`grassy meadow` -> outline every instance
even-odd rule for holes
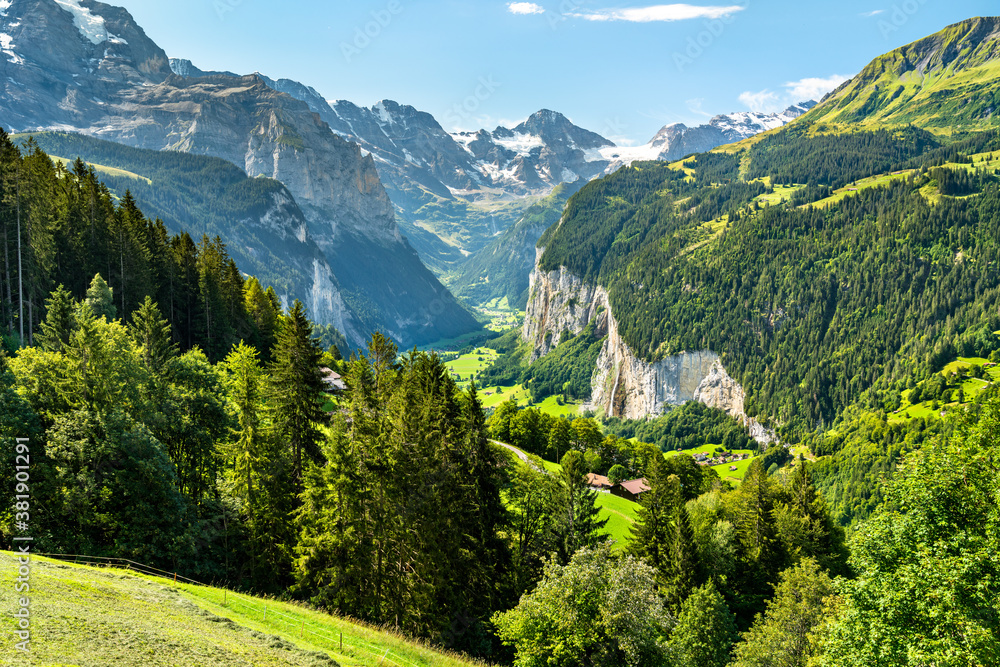
[[[29,659],[21,659],[5,647],[0,665],[111,665],[130,667],[209,665],[216,667],[322,666],[373,667],[380,665],[402,667],[461,667],[476,664],[471,660],[437,651],[391,633],[318,612],[297,604],[264,599],[206,586],[175,583],[171,580],[118,570],[77,565],[32,556],[31,581],[32,636]],[[0,589],[12,592],[17,569],[15,555],[0,551]],[[13,618],[5,612],[0,623],[8,643],[14,629]]]

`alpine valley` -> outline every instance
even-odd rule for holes
[[[818,101],[803,101],[778,112],[722,114],[699,126],[667,125],[643,146],[621,146],[548,108],[490,130],[458,131],[459,123],[386,99],[366,108],[290,79],[201,68],[154,45],[127,10],[92,0],[0,0],[0,489],[0,579],[3,633],[26,664],[621,667],[995,667],[1000,653],[1000,17],[971,17],[876,58]],[[698,16],[773,20],[771,7],[681,5],[560,11],[562,19],[617,34]],[[537,3],[513,2],[498,10],[509,23],[553,13]],[[735,52],[722,18],[712,56]],[[652,54],[621,51],[614,70]],[[942,8],[918,2],[923,22]],[[276,10],[245,5],[248,18]],[[457,16],[470,5],[442,1]]]

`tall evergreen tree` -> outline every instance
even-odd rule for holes
[[[226,385],[235,419],[227,452],[232,458],[234,492],[241,504],[248,531],[250,579],[254,585],[263,589],[270,589],[287,573],[290,544],[294,539],[287,511],[294,503],[289,482],[290,470],[288,453],[267,432],[263,404],[267,383],[267,375],[254,348],[242,342],[235,346],[223,363],[226,370]],[[275,536],[285,536],[286,543],[280,545]]]
[[[305,458],[318,463],[323,457],[319,444],[323,438],[317,424],[325,417],[319,402],[324,386],[320,370],[321,349],[317,340],[312,337],[312,323],[307,319],[304,306],[297,299],[288,314],[282,318],[271,366],[268,396],[268,406],[275,435],[289,446],[292,454],[292,474],[296,484],[301,487]]]
[[[599,520],[599,510],[596,505],[597,493],[587,486],[587,471],[583,454],[575,450],[566,453],[561,462],[560,487],[556,503],[556,519],[554,527],[556,538],[556,559],[562,564],[568,564],[574,553],[583,547],[592,547],[604,540],[599,531],[606,525],[608,519]]]
[[[96,318],[104,317],[109,321],[115,320],[117,313],[117,309],[114,303],[113,291],[104,280],[100,274],[96,274],[93,279],[87,291],[84,302],[90,309]]]
[[[682,601],[686,598],[698,581],[699,573],[697,550],[679,479],[663,459],[659,457],[652,462],[647,475],[650,490],[642,496],[638,519],[633,529],[633,536],[629,548],[632,553],[645,559],[657,570],[658,582],[667,607],[674,613],[678,612]]]
[[[678,612],[683,601],[698,583],[699,571],[697,552],[693,532],[687,510],[683,500],[679,479],[672,474],[668,479],[668,494],[674,498],[669,536],[667,556],[663,573],[665,582],[664,594],[666,606],[674,613]]]
[[[273,290],[269,288],[270,292],[264,290],[256,278],[252,277],[246,281],[244,288],[244,297],[247,314],[255,326],[258,333],[256,345],[265,359],[269,359],[271,350],[276,341],[276,336],[280,314],[280,306],[272,298]]]
[[[641,496],[636,521],[632,528],[632,536],[627,550],[634,555],[645,559],[657,572],[658,584],[662,589],[666,584],[663,574],[667,569],[667,562],[669,558],[669,546],[672,535],[677,499],[670,489],[665,459],[661,456],[654,459],[646,473],[646,479],[650,489]]]
[[[170,324],[163,318],[159,309],[149,296],[146,296],[142,306],[132,314],[132,322],[129,326],[129,333],[138,346],[143,363],[151,373],[160,374],[170,359],[177,355],[177,346],[173,341]]]
[[[847,550],[844,544],[844,530],[833,521],[827,509],[825,501],[814,485],[805,458],[799,457],[788,484],[789,502],[779,502],[774,510],[776,529],[785,551],[793,558],[806,557],[816,558],[824,568],[835,574],[846,573]]]
[[[774,483],[768,476],[759,457],[752,460],[738,492],[737,526],[741,540],[746,548],[750,560],[770,567],[777,556],[776,539],[772,517],[774,505]]]
[[[40,324],[41,332],[37,338],[37,342],[42,348],[52,352],[60,352],[69,343],[70,337],[75,326],[75,320],[74,316],[75,304],[70,294],[61,283],[46,302],[46,318]]]

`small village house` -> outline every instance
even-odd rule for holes
[[[646,479],[642,478],[617,483],[612,486],[610,492],[613,495],[624,498],[633,502],[638,502],[640,496],[645,492],[650,490]]]

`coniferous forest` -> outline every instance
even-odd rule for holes
[[[664,459],[661,452],[716,440],[732,450],[753,446],[745,431],[720,411],[693,404],[652,422],[565,420],[508,401],[488,415],[474,383],[461,390],[436,354],[400,351],[380,334],[346,360],[337,345],[323,346],[301,303],[284,310],[271,289],[237,271],[220,240],[167,235],[161,222],[146,218],[130,197],[114,199],[87,165],[56,166],[30,141],[21,151],[3,136],[2,184],[4,325],[0,404],[5,450],[0,477],[13,484],[15,436],[42,444],[32,451],[37,550],[122,557],[255,592],[289,595],[324,609],[498,662],[526,665],[618,665],[913,664],[912,655],[955,655],[954,664],[992,664],[1000,647],[997,439],[1000,435],[1000,402],[987,397],[958,421],[895,428],[876,435],[845,430],[837,443],[809,440],[816,453],[835,455],[816,464],[794,460],[780,446],[753,461],[737,489],[684,453]],[[789,317],[817,317],[831,330],[837,309],[907,290],[931,309],[909,310],[912,298],[889,298],[886,312],[815,339],[813,348],[769,330],[777,350],[813,349],[800,363],[831,353],[860,327],[874,326],[886,348],[907,346],[905,322],[942,335],[921,337],[915,369],[935,367],[945,341],[984,354],[993,342],[948,292],[968,288],[990,300],[997,293],[988,276],[966,268],[994,263],[993,188],[975,202],[922,206],[911,180],[854,199],[837,211],[763,211],[744,219],[731,202],[759,195],[754,187],[700,200],[704,218],[729,212],[734,226],[719,241],[718,272],[675,261],[658,290],[689,280],[711,296],[710,280],[745,283],[747,305],[759,298],[724,257],[746,255],[745,243],[775,250],[756,256],[767,266],[817,277],[787,284],[807,307]],[[611,548],[587,474],[596,470],[649,484],[624,551]],[[833,481],[860,464],[836,459],[852,435],[889,449],[868,454],[876,466],[914,449],[884,488],[873,478]],[[804,381],[811,400],[798,404],[809,420],[834,415],[859,392],[809,373]],[[839,261],[896,273],[846,288],[833,282],[808,247],[838,248]],[[532,374],[539,393],[573,392],[578,378],[556,355]],[[869,345],[837,363],[873,365],[878,375],[851,374],[870,389],[898,379]],[[562,464],[557,471],[518,462],[494,440]],[[642,182],[688,187],[657,166],[638,169]],[[926,248],[928,256],[885,245],[888,227]],[[614,187],[634,174],[628,171],[584,190],[569,206],[580,212],[594,189]],[[567,360],[594,348],[593,332],[568,340]],[[341,372],[347,390],[330,395],[320,368]],[[949,234],[969,260],[958,263],[939,239]],[[4,542],[12,534],[14,514],[6,508],[0,518]],[[849,540],[841,524],[866,517]],[[628,186],[621,196],[641,202],[641,190]],[[882,217],[868,221],[863,211],[877,204]],[[831,482],[849,491],[826,500]],[[641,335],[645,322],[637,316],[629,335]],[[794,374],[797,356],[777,358]],[[969,187],[936,175],[949,189]],[[772,404],[764,384],[760,406]],[[921,392],[946,391],[922,382]]]
[[[96,608],[114,579],[140,583],[144,592],[113,598],[128,613],[151,600],[282,652],[275,664],[485,664],[524,667],[997,667],[1000,663],[1000,133],[994,115],[1000,19],[971,19],[883,57],[822,99],[775,115],[733,115],[760,128],[732,143],[676,159],[655,153],[688,130],[722,136],[725,116],[700,129],[669,125],[646,147],[620,147],[545,110],[512,130],[448,133],[428,114],[388,101],[366,110],[292,81],[198,70],[190,61],[169,61],[132,23],[98,3],[59,2],[53,14],[83,50],[104,49],[103,72],[143,82],[115,93],[151,118],[170,117],[171,156],[61,131],[0,137],[0,485],[16,502],[0,504],[0,559],[25,542],[49,578]],[[483,299],[479,324],[426,269],[395,223],[406,209],[386,193],[409,192],[433,209],[464,210],[482,185],[476,225],[492,220],[490,252],[440,280]],[[150,664],[213,663],[224,651],[167,655],[161,634],[113,619],[92,628],[55,605],[38,577],[30,604],[35,647],[52,638],[67,659],[83,632]],[[411,225],[421,245],[460,254],[466,230],[451,219],[445,230]],[[136,568],[89,588],[73,580],[78,558]],[[407,350],[374,323],[392,326],[463,335]],[[307,638],[307,617],[340,624],[338,660]],[[234,137],[249,142],[246,168],[208,154]],[[292,282],[346,329],[356,345],[289,295]],[[369,144],[334,127],[350,116],[379,135]],[[533,3],[507,3],[507,12],[528,17],[550,11]],[[261,602],[263,618],[236,615],[234,600]],[[294,609],[293,630],[265,624],[270,617]],[[495,220],[509,215],[525,202],[524,217],[504,232]],[[8,66],[27,62],[1,31]],[[405,645],[436,657],[419,663],[393,651]],[[522,271],[543,225],[530,284]],[[321,242],[331,255],[292,256]],[[404,168],[381,173],[397,148]],[[92,35],[98,22],[128,36]],[[524,327],[508,328],[527,298]],[[944,128],[934,109],[963,120]],[[392,261],[420,271],[390,272]]]

